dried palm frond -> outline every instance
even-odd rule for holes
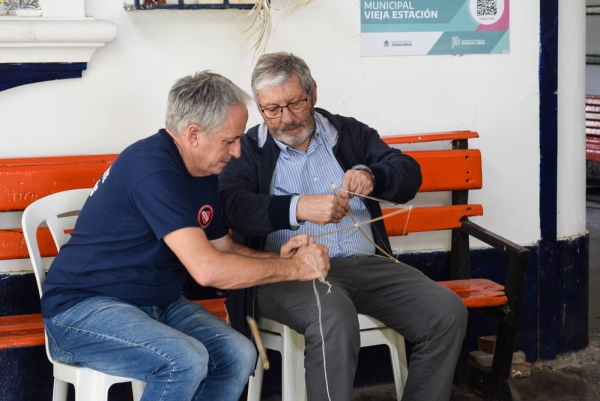
[[[269,0],[257,0],[251,11],[247,14],[246,19],[252,16],[255,16],[249,28],[244,33],[249,33],[247,39],[255,35],[258,35],[256,41],[253,46],[249,49],[247,53],[254,51],[254,54],[263,54],[270,35],[272,26],[271,13],[271,6]],[[256,24],[256,28],[252,29]]]
[[[311,3],[314,0],[291,0],[289,5],[285,7],[285,11],[283,16],[284,18],[292,15],[297,12],[300,8],[304,7]]]
[[[249,52],[254,51],[255,56],[258,54],[262,54],[265,52],[267,43],[271,33],[272,25],[271,8],[278,10],[279,8],[273,6],[269,0],[256,0],[255,5],[246,17],[254,16],[252,23],[248,29],[244,33],[249,33],[247,39],[255,35],[257,35],[256,43],[247,51]],[[293,14],[301,8],[306,6],[314,0],[290,0],[290,3],[284,7],[285,11],[283,15],[284,18]]]

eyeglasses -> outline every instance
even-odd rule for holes
[[[307,98],[292,102],[284,106],[279,106],[267,108],[261,108],[262,113],[266,118],[273,119],[281,117],[283,114],[283,109],[287,108],[291,113],[296,114],[300,113],[304,111],[308,108],[307,102],[308,100],[308,96]]]

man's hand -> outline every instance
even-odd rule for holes
[[[291,237],[289,241],[282,245],[281,249],[279,254],[280,258],[290,258],[295,255],[299,248],[309,245],[311,239],[315,240],[314,239],[305,234],[302,234]]]
[[[313,237],[309,237],[309,244],[298,248],[292,259],[297,262],[298,270],[298,280],[305,281],[316,279],[327,276],[330,266],[330,261],[327,247],[316,243]]]
[[[347,199],[338,196],[326,194],[327,195],[302,195],[297,203],[296,216],[297,220],[309,221],[318,224],[322,225],[330,223],[339,223],[347,214],[350,209]]]
[[[362,170],[348,170],[346,173],[342,182],[342,190],[340,195],[343,199],[347,200],[355,196],[344,191],[353,192],[362,195],[369,195],[373,191],[374,187],[373,176],[369,172]]]

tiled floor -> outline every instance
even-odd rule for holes
[[[590,264],[589,268],[590,272],[589,283],[590,288],[589,315],[590,344],[587,348],[577,353],[559,356],[556,360],[548,362],[539,361],[533,365],[531,377],[514,380],[524,401],[600,401],[600,292],[593,289],[600,289],[600,232],[600,191],[596,194],[587,194],[587,227],[589,231]],[[355,389],[352,401],[391,401],[396,399],[393,385],[383,385],[367,388]],[[483,401],[484,397],[469,390],[454,386],[452,390],[451,401]],[[278,397],[272,396],[264,401],[281,401]]]

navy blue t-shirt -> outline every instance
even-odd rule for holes
[[[188,272],[162,239],[166,234],[185,227],[202,227],[209,240],[221,238],[228,233],[220,217],[217,176],[195,177],[190,175],[171,136],[163,129],[156,134],[135,143],[122,152],[98,182],[86,202],[78,218],[70,240],[62,248],[52,264],[43,287],[42,314],[45,318],[51,317],[90,297],[100,295],[111,296],[136,305],[166,305],[180,298]]]

